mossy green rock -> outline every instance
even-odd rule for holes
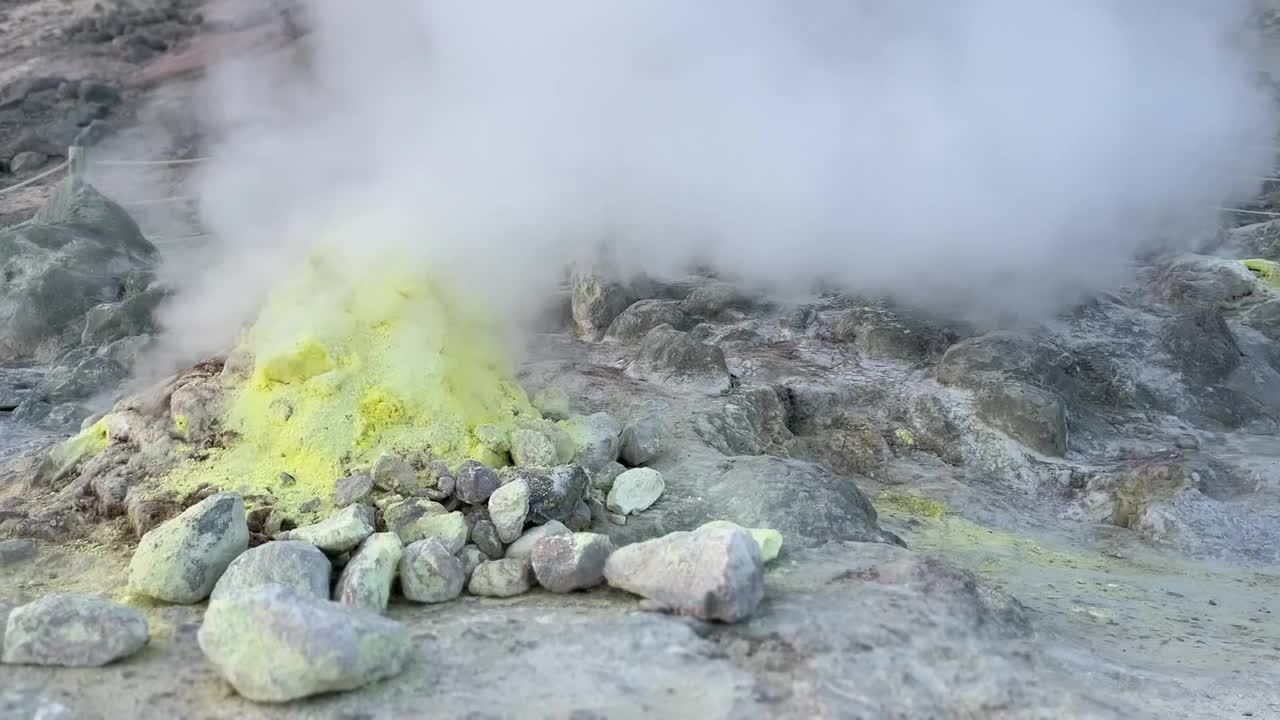
[[[197,637],[202,652],[241,696],[257,702],[285,702],[321,693],[350,690],[399,674],[411,658],[412,648],[407,630],[402,624],[374,614],[296,592],[282,586],[274,585],[233,592],[210,603]]]
[[[220,493],[204,500],[144,535],[131,561],[129,571],[129,589],[134,592],[168,602],[184,604],[197,603],[207,598],[230,563],[248,548],[249,535],[244,504],[241,496],[235,493]]]

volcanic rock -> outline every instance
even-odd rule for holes
[[[491,560],[480,563],[474,570],[467,585],[468,592],[478,596],[502,598],[512,597],[528,592],[532,587],[532,574],[528,560],[517,558],[506,558],[498,560]]]
[[[604,566],[614,546],[606,535],[581,532],[568,535],[550,535],[539,540],[533,547],[530,559],[535,577],[540,585],[551,592],[564,593],[596,586],[604,582]]]
[[[371,509],[358,505],[350,505],[321,522],[282,533],[277,539],[282,540],[295,540],[309,543],[330,554],[340,554],[353,549],[374,532]]]
[[[313,544],[296,541],[274,541],[249,549],[232,561],[215,586],[210,597],[213,601],[228,593],[269,584],[283,585],[302,593],[325,599],[329,597],[331,566],[329,559]]]
[[[609,463],[617,460],[622,426],[611,416],[606,413],[597,413],[592,415],[576,417],[564,423],[563,427],[575,444],[576,452],[572,461],[589,472],[597,471]]]
[[[236,493],[219,493],[200,502],[143,536],[131,560],[129,570],[129,587],[131,591],[169,602],[187,604],[199,602],[207,598],[230,563],[248,548],[249,535],[243,500]]]
[[[608,495],[607,506],[610,511],[623,515],[628,515],[646,510],[656,502],[666,487],[660,472],[649,468],[634,468],[623,473],[617,477]]]
[[[402,591],[406,598],[420,603],[440,603],[455,599],[461,592],[466,579],[461,561],[437,538],[429,538],[411,544],[405,547],[399,563],[399,572]]]
[[[523,478],[518,478],[501,486],[488,498],[488,514],[500,541],[504,543],[514,542],[522,533],[529,512],[530,492],[527,480]]]
[[[388,605],[394,580],[403,552],[402,542],[394,532],[372,534],[363,542],[343,569],[333,593],[333,599],[341,604],[377,613],[385,612]]]
[[[137,611],[99,598],[65,594],[50,594],[40,599],[12,610],[9,614],[3,638],[3,658],[4,663],[73,667],[98,667],[129,656],[141,649],[148,642],[149,632],[147,620]]]
[[[642,341],[637,358],[624,370],[628,377],[653,383],[677,391],[689,391],[713,396],[726,394],[730,389],[731,383],[723,351],[718,347],[696,341],[686,333],[667,325],[661,325],[648,333]]]
[[[533,548],[538,542],[544,538],[555,535],[571,535],[570,530],[560,522],[553,521],[531,528],[507,547],[505,558],[521,559],[527,561],[531,556]]]
[[[655,415],[648,415],[631,422],[623,430],[620,438],[619,457],[626,465],[633,467],[642,465],[656,458],[662,450],[664,430],[661,418]]]

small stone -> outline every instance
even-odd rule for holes
[[[13,539],[11,540],[0,541],[0,567],[2,567],[33,559],[38,555],[38,549],[35,543],[26,539]]]
[[[48,160],[47,156],[42,153],[31,151],[17,153],[10,161],[10,172],[15,174],[37,170],[44,166]]]
[[[499,486],[498,474],[491,468],[473,460],[468,460],[462,464],[456,475],[455,495],[462,501],[472,505],[483,504]]]
[[[99,667],[134,654],[147,643],[149,635],[148,623],[142,615],[133,609],[95,597],[64,594],[50,594],[40,599],[12,610],[9,614],[4,633],[3,663],[71,667]]]
[[[745,529],[757,543],[760,548],[763,562],[768,563],[777,558],[783,544],[783,538],[780,532],[775,529],[763,528],[744,528],[732,522],[721,520],[706,523],[698,528],[698,532],[707,529]]]
[[[463,568],[464,574],[469,582],[474,571],[481,563],[489,560],[488,556],[475,545],[467,545],[457,554]]]
[[[621,434],[619,455],[622,461],[633,468],[654,460],[661,452],[664,432],[661,419],[655,416],[647,416],[627,425]]]
[[[475,427],[474,434],[477,441],[488,451],[500,456],[510,452],[511,447],[509,438],[506,432],[494,424],[483,424]]]
[[[624,515],[629,515],[646,510],[658,500],[665,488],[665,484],[661,474],[657,471],[649,468],[634,468],[619,475],[607,497],[607,506],[610,511]]]
[[[605,497],[611,489],[617,477],[628,469],[618,462],[614,462],[607,465],[597,472],[592,474],[590,479],[591,487],[596,497]]]
[[[368,497],[373,488],[372,476],[367,473],[356,473],[340,478],[335,482],[334,497],[334,506],[343,507],[360,502]]]
[[[617,460],[622,427],[618,421],[606,413],[596,413],[589,416],[577,417],[563,423],[562,427],[573,440],[575,447],[575,454],[572,461],[589,472],[596,471]]]
[[[505,557],[509,559],[517,559],[528,560],[531,556],[533,548],[540,539],[555,535],[567,535],[572,533],[563,523],[555,521],[531,528],[510,545],[506,550]]]
[[[292,530],[282,534],[278,539],[296,540],[309,543],[328,553],[339,554],[353,549],[374,532],[370,509],[357,505],[352,505],[341,510],[324,521]]]
[[[528,592],[532,587],[531,573],[528,561],[524,559],[507,558],[482,562],[472,573],[467,589],[472,595],[502,598],[512,597]]]
[[[331,566],[329,559],[316,547],[308,543],[295,541],[274,541],[249,549],[233,560],[215,586],[210,597],[215,600],[226,593],[270,584],[278,584],[325,599],[329,597]]]
[[[571,412],[571,401],[569,396],[562,388],[551,386],[536,392],[530,401],[544,418],[555,421],[569,419]]]
[[[565,522],[566,526],[573,532],[579,532],[589,530],[592,524],[593,518],[590,506],[584,498],[578,502],[571,515]]]
[[[409,544],[428,537],[435,526],[430,519],[447,513],[446,508],[439,503],[425,498],[409,497],[396,500],[386,504],[383,510],[383,520],[387,530],[396,533],[404,544]]]
[[[604,582],[604,567],[613,548],[610,539],[604,535],[583,532],[566,535],[553,535],[542,538],[533,547],[530,559],[535,576],[540,585],[551,592],[564,593],[593,587]]]
[[[378,458],[372,470],[372,481],[377,488],[403,495],[414,495],[424,489],[410,463],[398,455],[384,453]]]
[[[555,443],[544,433],[534,428],[518,428],[511,435],[511,455],[514,463],[519,466],[530,467],[549,467],[555,465],[558,458]]]
[[[544,523],[552,520],[565,521],[571,517],[579,501],[585,496],[588,480],[586,471],[578,465],[561,465],[544,472],[529,473],[525,477],[530,489],[529,520],[535,523]]]
[[[291,474],[287,472],[282,472],[278,474],[277,480],[282,487],[290,487],[296,483],[296,478]]]
[[[398,565],[403,554],[403,543],[394,532],[375,533],[363,542],[343,570],[334,591],[333,599],[340,604],[382,614],[388,605]]]
[[[420,603],[440,603],[455,599],[461,592],[466,579],[461,561],[456,557],[436,538],[428,538],[405,547],[399,565],[402,591],[406,598]]]
[[[488,513],[500,541],[504,543],[514,542],[522,533],[528,516],[530,495],[527,480],[519,478],[496,489],[488,499]]]
[[[274,585],[231,593],[210,603],[196,638],[205,656],[240,695],[253,701],[279,703],[327,692],[351,690],[400,673],[411,658],[413,646],[410,634],[402,623]]]
[[[745,619],[753,613],[764,596],[763,565],[759,544],[743,529],[709,529],[695,532],[676,532],[656,539],[616,549],[606,563],[605,576],[609,585],[641,596],[679,614],[732,623]]]
[[[491,559],[497,559],[504,557],[504,546],[498,536],[496,529],[490,520],[478,520],[471,530],[471,541]]]
[[[233,493],[219,493],[205,499],[143,536],[130,562],[128,586],[131,591],[167,602],[188,604],[202,601],[209,596],[218,580],[231,562],[248,548],[249,536],[244,504],[240,495]]]

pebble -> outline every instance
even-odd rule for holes
[[[397,568],[403,554],[403,545],[399,537],[393,532],[374,533],[363,542],[342,571],[333,594],[333,599],[340,604],[382,614],[388,606]]]
[[[467,587],[470,593],[478,596],[504,598],[516,596],[528,592],[532,587],[531,573],[529,564],[525,559],[511,558],[481,562],[473,572]]]
[[[147,643],[149,636],[148,623],[142,615],[133,609],[96,597],[55,593],[14,609],[9,614],[5,632],[2,658],[4,663],[70,667],[99,667],[134,654]]]
[[[610,586],[636,594],[678,614],[731,623],[746,619],[755,611],[764,595],[763,562],[758,544],[746,530],[713,528],[694,532],[676,532],[656,539],[619,548],[610,555],[605,567],[605,578]]]
[[[591,533],[574,533],[570,535],[553,535],[542,538],[533,547],[530,559],[535,576],[540,585],[551,592],[564,593],[593,587],[604,582],[604,568],[607,560],[612,551],[612,544],[608,536]]]
[[[531,556],[533,548],[539,540],[552,535],[568,535],[571,531],[561,523],[554,520],[543,525],[536,526],[528,530],[508,547],[505,554],[505,558],[513,558],[527,561]]]
[[[488,499],[488,511],[490,519],[497,532],[499,540],[504,543],[514,542],[522,534],[528,514],[530,497],[528,483],[523,479],[517,479],[496,489]]]
[[[273,541],[251,548],[232,561],[214,587],[211,598],[216,599],[226,593],[269,584],[280,584],[300,592],[328,599],[332,567],[329,560],[322,551],[309,543],[294,541]]]
[[[646,510],[658,500],[665,488],[665,483],[660,472],[649,468],[634,468],[623,473],[617,477],[607,497],[606,505],[610,511],[624,515],[629,515]]]
[[[412,656],[412,640],[407,628],[399,622],[276,585],[232,592],[210,603],[196,638],[205,656],[240,695],[253,701],[280,703],[322,693],[351,690],[400,674]]]
[[[244,504],[240,494],[219,493],[205,499],[155,528],[143,536],[130,562],[128,585],[132,592],[168,602],[184,604],[196,603],[206,599],[229,564],[248,548],[249,536]]]
[[[461,561],[456,557],[435,537],[416,542],[405,547],[399,565],[402,591],[406,598],[420,603],[442,603],[460,596],[466,579]]]

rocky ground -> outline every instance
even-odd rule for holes
[[[118,389],[156,331],[150,313],[166,296],[154,273],[165,253],[106,178],[89,186],[41,185],[19,202],[3,195],[5,222],[39,221],[0,232],[0,615],[5,615],[0,718],[206,717],[1227,718],[1280,718],[1280,504],[1280,297],[1275,266],[1242,260],[1280,260],[1280,222],[1233,227],[1195,253],[1150,258],[1135,266],[1134,282],[1035,328],[974,327],[884,301],[833,294],[786,302],[750,294],[723,277],[625,280],[605,269],[579,270],[529,349],[516,378],[549,423],[511,427],[480,438],[485,449],[519,469],[438,468],[427,459],[397,458],[326,484],[311,513],[250,494],[146,493],[182,441],[213,451],[220,439],[214,413],[236,360],[221,357],[124,399]],[[143,17],[85,3],[2,3],[5,57],[0,106],[0,139],[19,127],[51,140],[48,164],[78,111],[127,133],[142,109],[180,85],[147,85],[207,37],[217,13],[186,6]],[[84,80],[117,88],[119,101],[100,111],[102,92]],[[48,76],[60,82],[20,93],[10,85]],[[778,532],[776,536],[704,525],[715,520]],[[0,186],[35,175],[39,166],[20,165]],[[177,156],[199,150],[193,138],[164,148]],[[9,172],[19,148],[0,148]]]

